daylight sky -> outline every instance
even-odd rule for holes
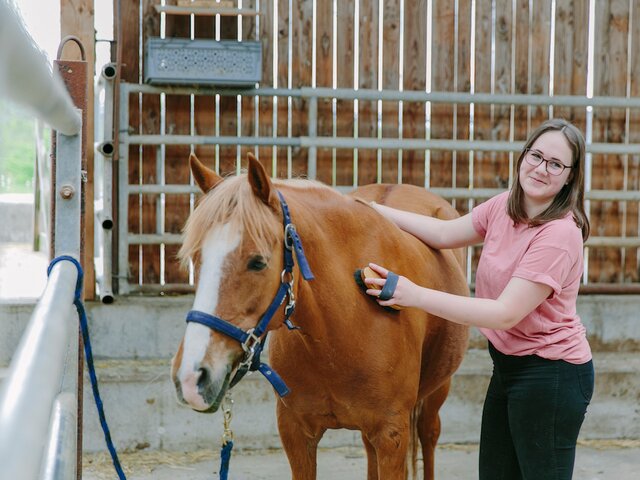
[[[14,2],[21,12],[28,30],[38,45],[47,55],[50,61],[55,60],[60,40],[60,0],[8,0]],[[94,6],[97,34],[98,39],[112,39],[111,21],[112,17],[112,2],[104,0],[94,0]],[[97,52],[98,57],[97,64],[100,66],[108,61],[108,58],[103,60],[108,51],[108,45],[104,43],[98,45]]]
[[[59,0],[13,0],[21,12],[28,30],[40,48],[47,53],[50,61],[55,58],[60,38],[60,29],[59,14]]]

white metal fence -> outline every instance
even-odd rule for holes
[[[76,266],[63,260],[53,266],[44,292],[37,305],[11,361],[7,376],[0,387],[0,479],[14,480],[53,479],[68,480],[76,476],[78,344],[77,324],[73,305],[78,274]],[[0,94],[31,109],[57,132],[57,156],[55,198],[55,256],[68,255],[80,260],[81,172],[81,115],[75,108],[61,79],[53,73],[38,48],[33,42],[9,0],[0,0]]]
[[[540,105],[584,108],[589,122],[591,110],[595,107],[623,107],[629,109],[640,109],[640,98],[616,97],[594,97],[563,95],[552,96],[544,95],[496,94],[386,90],[311,88],[287,89],[262,88],[243,90],[142,85],[122,83],[120,87],[119,108],[119,125],[126,126],[130,125],[129,113],[130,97],[137,95],[222,95],[261,98],[300,98],[308,101],[307,136],[295,136],[221,135],[177,135],[165,133],[151,134],[132,133],[124,126],[119,133],[118,192],[118,251],[119,293],[144,292],[156,292],[160,290],[184,290],[187,285],[147,284],[133,280],[129,274],[131,245],[175,245],[181,243],[181,234],[164,232],[163,221],[158,221],[155,233],[136,233],[129,230],[129,200],[130,196],[159,195],[157,218],[164,218],[163,206],[166,195],[195,194],[199,191],[193,184],[165,184],[160,175],[156,184],[130,184],[129,159],[130,146],[152,146],[186,145],[192,148],[202,145],[243,145],[255,149],[266,146],[307,149],[307,177],[315,180],[317,171],[316,157],[318,149],[358,149],[403,151],[418,150],[425,152],[425,187],[446,198],[468,201],[470,208],[479,200],[484,200],[502,191],[498,188],[475,188],[473,178],[474,152],[510,152],[507,161],[513,164],[516,153],[520,151],[524,142],[454,139],[411,138],[367,138],[355,136],[318,136],[318,102],[323,99],[415,102],[423,104],[450,104],[531,106]],[[429,183],[430,173],[429,154],[437,150],[469,151],[469,185],[464,187],[432,188]],[[602,143],[590,141],[587,134],[587,179],[591,178],[591,155],[607,153],[640,155],[640,143]],[[587,247],[640,248],[640,236],[602,236],[594,235],[587,241]],[[594,190],[586,183],[586,200],[640,201],[640,192],[627,190]],[[358,175],[354,173],[353,184],[333,186],[339,190],[348,191],[358,186]],[[164,148],[157,148],[158,161],[162,169],[165,163]],[[260,132],[257,117],[253,132]],[[100,199],[104,204],[112,204],[112,199]],[[108,265],[113,259],[102,259]],[[216,111],[216,125],[220,117]],[[238,155],[237,171],[241,160]],[[471,282],[471,270],[467,274]],[[402,157],[398,168],[402,168]]]

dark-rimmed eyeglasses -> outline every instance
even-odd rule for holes
[[[543,161],[546,162],[546,171],[550,174],[556,176],[561,175],[565,169],[569,169],[573,166],[568,166],[557,160],[553,159],[546,159],[538,150],[525,149],[525,159],[527,163],[533,166],[539,166]]]

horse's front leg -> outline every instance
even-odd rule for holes
[[[281,440],[290,465],[292,476],[292,480],[316,480],[317,458],[317,447],[326,429],[315,428],[311,430],[308,425],[303,425],[288,409],[278,402],[277,409],[277,414],[278,428]]]
[[[363,433],[375,451],[375,457],[377,460],[377,477],[369,473],[368,479],[401,480],[405,480],[407,469],[407,457],[410,438],[409,411],[404,415],[398,415],[383,424],[379,424],[374,431]],[[364,445],[367,446],[366,440]]]
[[[363,432],[362,437],[366,452],[367,460],[367,480],[378,480],[377,456],[375,448],[367,438]]]

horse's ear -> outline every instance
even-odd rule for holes
[[[272,183],[263,166],[257,158],[250,152],[248,154],[248,179],[254,193],[262,202],[271,207],[277,210],[279,203]]]
[[[206,193],[215,187],[215,186],[223,180],[219,175],[212,170],[208,168],[198,159],[194,153],[191,153],[189,159],[190,166],[194,179],[202,191]]]

